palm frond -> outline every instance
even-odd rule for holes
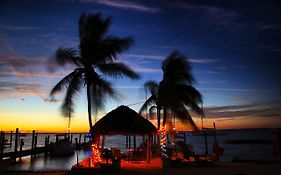
[[[78,74],[78,72],[69,83],[65,97],[62,104],[61,109],[63,116],[70,117],[71,117],[73,112],[74,112],[74,99],[77,94],[82,86],[82,79],[81,74]]]
[[[158,94],[159,86],[157,82],[152,80],[148,80],[150,81],[145,82],[144,87],[146,91],[148,90],[149,91],[151,95],[155,95]]]
[[[119,54],[124,51],[130,48],[134,43],[134,41],[132,37],[120,38],[111,36],[107,36],[100,44],[99,53],[99,57],[102,58],[101,62],[111,62],[117,59],[118,55]]]
[[[186,107],[182,105],[178,105],[180,104],[173,106],[170,108],[173,113],[174,113],[176,118],[183,123],[188,124],[192,127],[193,130],[199,130],[197,126],[189,113]]]
[[[107,33],[108,30],[112,20],[111,17],[105,18],[107,19],[102,19],[101,14],[99,13],[94,14],[90,14],[82,13],[79,19],[79,33],[80,41],[88,43],[92,43],[90,42],[92,41],[96,42],[101,40],[103,36]]]
[[[177,88],[181,93],[177,94],[178,97],[181,102],[185,104],[184,105],[188,106],[194,111],[198,114],[202,116],[204,116],[204,112],[202,108],[202,107],[198,106],[201,104],[202,106],[202,96],[199,91],[198,91],[193,87],[189,85],[178,85]]]
[[[101,72],[106,75],[117,78],[123,78],[123,76],[130,77],[128,78],[134,79],[138,79],[139,77],[139,75],[137,74],[127,66],[125,64],[121,63],[108,63],[104,64],[99,64],[98,67]]]
[[[141,107],[139,111],[140,115],[141,114],[144,112],[146,112],[146,111],[151,105],[155,105],[157,100],[157,99],[156,95],[153,95],[149,97],[144,103]]]
[[[82,65],[79,63],[80,57],[79,59],[78,53],[75,49],[71,48],[65,48],[59,47],[56,51],[56,60],[59,65],[72,64],[74,64],[79,67]]]
[[[99,77],[99,75],[94,72],[93,72],[89,75],[87,75],[87,82],[91,89],[91,96],[92,101],[91,102],[94,107],[93,112],[97,113],[98,110],[104,108],[104,103],[106,98],[109,97],[116,99],[118,98],[117,94],[112,87],[111,83]]]
[[[65,77],[55,85],[55,87],[51,90],[50,95],[50,96],[54,96],[55,94],[59,92],[64,88],[66,88],[75,77],[80,75],[81,73],[82,75],[82,69],[78,69],[80,68],[76,69]]]
[[[164,75],[163,74],[163,79],[167,79],[171,81],[185,81],[190,84],[192,84],[195,80],[193,76],[192,76],[190,64],[185,56],[181,54],[177,51],[173,51],[162,63],[162,68]]]

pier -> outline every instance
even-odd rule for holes
[[[54,149],[58,143],[62,141],[66,141],[70,144],[73,149],[80,149],[86,146],[89,141],[90,143],[90,139],[85,133],[84,135],[83,142],[82,139],[82,134],[80,133],[78,137],[74,139],[74,143],[72,142],[73,140],[73,134],[69,133],[60,134],[56,134],[54,142],[50,142],[50,135],[46,135],[44,145],[42,145],[38,146],[38,132],[37,134],[35,130],[32,131],[31,136],[31,140],[27,140],[31,142],[31,145],[29,149],[26,148],[26,146],[24,150],[24,144],[25,146],[24,140],[25,139],[21,138],[26,136],[26,133],[20,133],[18,127],[15,132],[14,134],[12,131],[8,133],[7,132],[1,131],[0,136],[0,161],[3,162],[3,161],[16,162],[18,158],[21,162],[21,158],[26,156],[30,156],[32,160],[34,158],[35,158],[37,154],[43,154],[47,155],[51,154]],[[7,146],[9,149],[8,151],[4,151]]]

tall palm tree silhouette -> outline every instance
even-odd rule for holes
[[[163,77],[159,84],[153,81],[148,81],[145,85],[145,89],[150,90],[151,96],[147,100],[141,107],[140,112],[142,112],[149,107],[156,105],[157,110],[158,130],[160,126],[160,110],[163,109],[163,125],[164,127],[166,122],[167,116],[167,110],[172,111],[177,119],[184,123],[188,123],[192,126],[194,130],[198,130],[197,126],[194,122],[189,112],[189,109],[203,116],[204,114],[203,109],[199,105],[203,103],[201,94],[192,85],[195,80],[191,72],[191,68],[185,56],[181,54],[174,50],[162,63]]]
[[[133,44],[133,39],[129,37],[125,38],[122,38],[106,35],[111,23],[111,17],[102,20],[100,13],[94,14],[88,14],[82,13],[79,20],[79,49],[69,48],[58,48],[56,52],[56,60],[61,66],[69,63],[75,65],[76,68],[69,74],[56,84],[49,94],[53,96],[58,92],[66,88],[66,94],[61,107],[63,115],[67,117],[71,117],[74,111],[74,98],[82,87],[86,85],[87,93],[89,127],[92,128],[92,111],[96,112],[103,107],[105,98],[109,96],[112,97],[116,97],[116,93],[112,87],[110,82],[106,81],[101,75],[118,78],[126,76],[132,79],[136,79],[140,77],[137,74],[124,64],[114,61],[118,58],[118,54],[127,49]],[[93,106],[95,110],[91,110]]]

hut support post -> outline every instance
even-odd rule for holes
[[[147,163],[149,163],[151,159],[151,135],[148,135],[147,138],[147,143],[146,141],[147,146],[146,153],[146,157]]]
[[[104,147],[106,136],[104,135],[102,135],[102,142],[101,147],[103,151]]]
[[[128,135],[126,135],[126,149],[128,149]]]
[[[136,145],[136,135],[134,135],[133,138],[133,144],[135,150],[137,146]]]
[[[128,148],[131,149],[131,135],[129,135],[128,138]]]
[[[204,135],[205,147],[205,152],[206,158],[208,155],[208,148],[207,137],[207,133],[208,132],[204,131]]]

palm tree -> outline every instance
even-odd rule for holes
[[[122,38],[106,35],[111,23],[111,17],[102,20],[100,13],[94,14],[87,14],[83,13],[80,17],[79,22],[79,49],[69,48],[58,48],[56,52],[56,60],[61,66],[70,63],[76,67],[73,71],[56,84],[54,88],[51,90],[50,95],[52,96],[66,88],[66,94],[61,107],[62,114],[67,117],[71,117],[74,111],[74,98],[83,86],[86,86],[87,92],[89,128],[92,129],[92,111],[96,112],[104,106],[104,101],[106,97],[116,97],[116,93],[112,87],[110,82],[106,81],[101,75],[117,78],[126,76],[132,79],[136,79],[140,77],[137,74],[124,64],[117,62],[115,62],[119,53],[128,49],[133,44],[133,39],[129,37],[125,38]],[[95,107],[93,111],[92,107]]]
[[[160,112],[162,108],[162,106],[158,95],[159,85],[157,82],[150,80],[146,82],[145,82],[144,86],[146,93],[148,90],[151,95],[144,103],[141,107],[139,111],[141,113],[147,110],[148,107],[150,107],[149,110],[150,111],[149,113],[151,114],[153,109],[157,108],[156,109],[157,113],[157,128],[159,131],[160,127]]]
[[[158,86],[157,82],[149,81],[145,84],[145,88],[149,90],[152,95],[147,100],[143,105],[139,111],[142,112],[149,107],[156,104],[157,109],[163,109],[163,125],[164,127],[166,122],[167,116],[167,110],[172,111],[175,115],[176,118],[185,123],[189,123],[193,128],[195,130],[199,130],[189,113],[189,109],[203,116],[204,115],[202,107],[198,106],[202,103],[202,97],[199,91],[198,91],[191,85],[195,80],[191,73],[191,69],[186,57],[182,55],[176,51],[174,51],[163,61],[162,66],[163,74],[163,78]],[[157,110],[158,130],[160,123],[160,110]]]

